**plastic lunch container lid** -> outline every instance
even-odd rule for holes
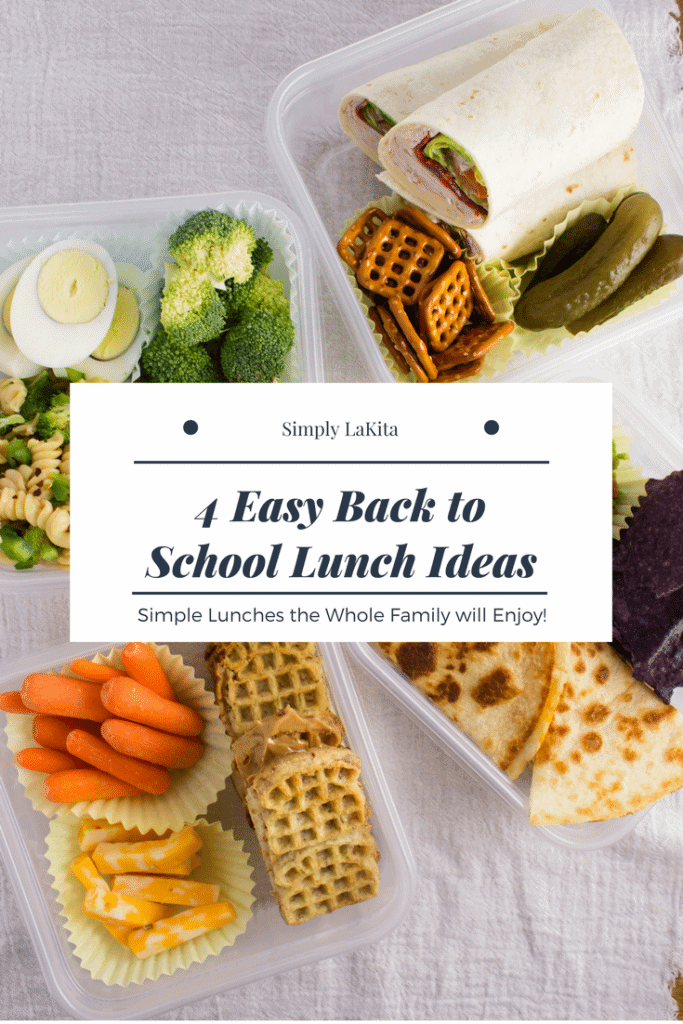
[[[304,219],[315,244],[324,274],[372,380],[396,383],[383,358],[335,248],[347,219],[369,202],[387,194],[387,188],[376,181],[374,164],[349,140],[338,125],[337,110],[341,98],[353,88],[385,72],[414,63],[497,30],[551,13],[553,9],[569,13],[584,6],[584,0],[563,0],[551,5],[534,0],[457,0],[438,9],[308,63],[291,72],[278,87],[270,101],[266,125],[268,145],[292,201]],[[683,318],[683,287],[679,285],[675,293],[662,304],[614,324],[606,325],[527,358],[519,353],[493,383],[539,381],[561,373],[579,360]],[[646,103],[639,127],[633,135],[639,163],[639,186],[650,192],[661,205],[667,232],[683,232],[683,162],[646,88]],[[595,5],[617,20],[608,0],[596,0]]]
[[[362,780],[372,811],[372,830],[380,850],[380,891],[377,897],[293,927],[285,924],[270,893],[270,883],[262,864],[254,832],[247,825],[240,801],[229,782],[218,800],[219,815],[225,827],[233,828],[237,837],[245,840],[256,879],[254,913],[243,936],[217,956],[151,982],[121,988],[93,981],[74,955],[68,939],[43,851],[48,819],[32,808],[18,781],[7,743],[0,744],[0,848],[50,992],[70,1014],[81,1019],[125,1019],[157,1016],[187,1003],[380,940],[399,924],[413,901],[416,882],[415,864],[352,683],[340,644],[320,645],[334,703],[346,729],[349,746],[359,754],[363,767]],[[58,668],[75,658],[124,644],[79,644],[49,648],[5,666],[0,691],[17,689],[28,672],[50,667]],[[170,645],[201,675],[206,676],[202,644],[184,643]]]
[[[623,818],[607,821],[553,826],[528,825],[528,800],[531,774],[529,767],[514,781],[501,771],[471,739],[455,727],[440,711],[376,650],[366,643],[348,644],[352,657],[373,675],[399,705],[437,744],[445,753],[452,757],[472,776],[482,781],[525,819],[528,826],[554,844],[578,851],[595,850],[614,843],[629,833],[650,807]],[[619,385],[613,383],[613,422],[621,426],[631,439],[630,455],[633,466],[642,466],[645,477],[662,477],[673,471],[683,468],[683,444],[652,418],[635,396]],[[569,374],[561,378],[562,382],[584,383],[611,382],[594,374],[583,376]],[[683,711],[683,689],[674,691],[673,704]]]
[[[298,215],[278,199],[258,192],[237,191],[231,192],[146,199],[7,208],[0,210],[0,270],[17,261],[17,253],[39,252],[58,237],[92,237],[122,234],[131,240],[130,261],[146,271],[155,269],[153,261],[166,220],[224,204],[249,220],[257,216],[273,226],[270,240],[274,250],[273,274],[287,282],[291,303],[292,315],[297,327],[297,338],[289,366],[290,379],[299,382],[319,382],[324,380],[324,355],[320,334],[316,276],[313,269],[313,256],[307,232]],[[0,564],[0,592],[23,593],[36,587],[66,591],[70,573],[44,565],[23,572]],[[164,271],[163,264],[158,268],[160,281]]]

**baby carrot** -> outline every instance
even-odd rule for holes
[[[111,747],[123,754],[169,768],[179,769],[188,768],[194,765],[202,755],[204,748],[202,741],[194,738],[173,735],[138,723],[110,717],[102,726],[102,736]]]
[[[6,713],[25,714],[33,714],[33,711],[24,704],[20,691],[8,691],[0,694],[0,709]]]
[[[99,735],[99,724],[82,719],[52,716],[48,715],[36,715],[33,720],[32,731],[33,738],[40,746],[59,751],[67,752],[66,738],[71,729],[80,728]]]
[[[128,676],[152,690],[160,696],[170,700],[176,700],[176,695],[154,651],[145,643],[128,643],[122,652],[121,657]]]
[[[171,783],[171,776],[167,769],[126,755],[112,749],[103,739],[92,735],[84,730],[76,729],[70,731],[67,738],[67,751],[90,765],[138,788],[148,793],[161,794],[167,791]]]
[[[83,761],[62,751],[40,747],[29,747],[17,752],[15,756],[15,763],[21,767],[35,771],[49,774],[66,770],[84,767]]]
[[[172,701],[158,695],[137,681],[124,677],[116,677],[104,683],[101,690],[101,701],[111,716],[126,719],[182,736],[198,736],[204,727],[204,721],[194,710],[176,701]]]
[[[77,675],[94,682],[101,683],[114,676],[119,675],[125,675],[124,671],[105,665],[90,661],[86,659],[76,659],[70,663],[71,670]]]
[[[75,803],[83,801],[145,795],[143,791],[104,772],[91,768],[80,768],[52,773],[45,778],[43,785],[44,796],[49,800],[58,803]]]
[[[34,712],[52,715],[83,718],[100,722],[104,721],[109,715],[100,698],[100,686],[94,682],[48,673],[32,673],[25,678],[21,691],[23,703]]]

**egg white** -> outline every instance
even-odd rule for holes
[[[44,250],[30,262],[19,279],[12,302],[11,315],[12,334],[19,349],[27,358],[43,366],[73,366],[94,351],[103,339],[110,327],[115,310],[118,288],[116,270],[112,259],[103,247],[94,242],[81,240],[67,239],[55,243]],[[81,324],[64,324],[55,321],[45,313],[38,299],[37,286],[39,274],[47,260],[55,253],[67,249],[78,250],[92,255],[102,263],[111,281],[108,298],[101,313],[90,322]]]
[[[39,372],[41,366],[24,355],[15,342],[13,337],[7,330],[2,319],[2,311],[10,293],[34,257],[29,256],[13,264],[0,274],[0,371],[12,377],[21,378],[29,377]]]

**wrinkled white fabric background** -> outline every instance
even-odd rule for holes
[[[373,947],[271,978],[166,1015],[177,1019],[673,1019],[677,1010],[668,990],[683,961],[683,792],[658,804],[627,839],[606,850],[583,854],[552,847],[415,729],[372,680],[358,672],[356,682],[417,862],[419,878],[415,904],[400,927]],[[262,130],[266,106],[278,82],[298,65],[432,9],[436,0],[250,0],[141,0],[3,0],[0,19],[0,205],[9,206],[251,189],[289,200],[268,157]],[[636,52],[654,100],[683,155],[683,63],[676,0],[612,0],[619,19]],[[676,436],[683,436],[682,325],[604,355],[594,364],[636,392]],[[64,1018],[64,1011],[49,995],[7,879],[0,864],[0,1014],[7,1019]],[[0,656],[1,662],[68,637],[68,603],[47,593],[24,600],[0,591]],[[325,337],[331,380],[362,380],[363,372],[341,335]],[[137,513],[131,500],[120,495],[131,518]]]

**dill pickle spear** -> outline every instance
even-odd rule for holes
[[[606,228],[608,222],[601,214],[594,212],[580,218],[560,235],[540,261],[537,269],[528,285],[529,288],[562,272],[584,255],[597,240]]]
[[[646,255],[635,268],[626,280],[607,300],[567,326],[568,333],[575,335],[583,331],[588,331],[617,315],[629,306],[683,275],[683,235],[660,235]]]
[[[605,230],[587,253],[566,270],[528,289],[516,303],[514,320],[522,327],[536,331],[562,327],[576,320],[606,300],[626,279],[652,246],[662,227],[662,213],[658,203],[646,193],[635,193],[628,196],[621,202]]]

